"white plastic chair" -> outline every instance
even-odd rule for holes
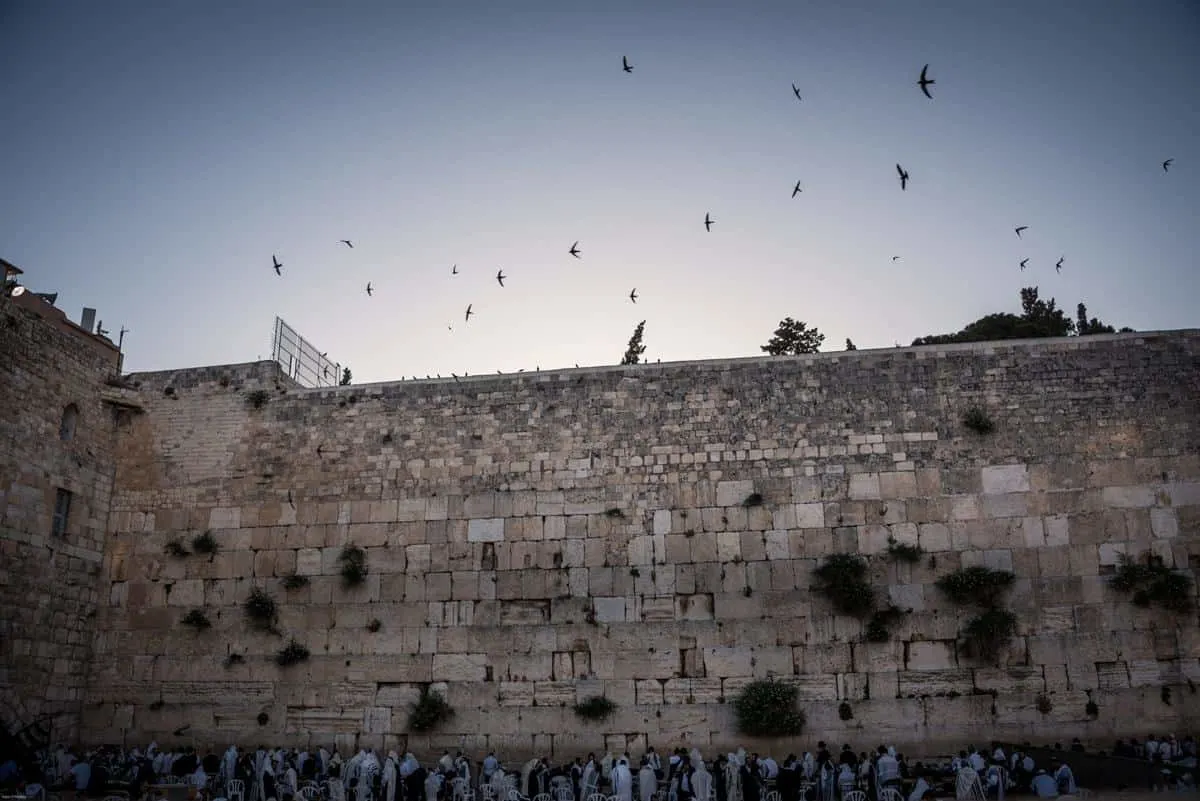
[[[230,779],[226,785],[226,797],[231,801],[244,801],[245,795],[245,788],[244,781],[239,779]]]
[[[905,801],[903,794],[894,786],[888,786],[880,789],[878,793],[879,801]]]
[[[846,792],[842,797],[842,801],[867,801],[867,794],[861,790],[854,789]]]

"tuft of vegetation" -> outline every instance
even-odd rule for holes
[[[217,553],[219,549],[218,543],[211,531],[206,531],[192,539],[192,547],[195,552],[201,554],[213,555]]]
[[[995,662],[1002,650],[1017,632],[1017,616],[1007,609],[991,608],[968,621],[962,632],[966,655],[985,661]]]
[[[408,721],[408,728],[414,732],[425,732],[430,731],[454,715],[454,710],[440,692],[423,687],[420,696],[411,709]]]
[[[962,424],[970,430],[982,436],[990,434],[996,429],[994,423],[984,410],[977,407],[971,407],[964,415],[962,419]]]
[[[258,714],[257,719],[258,725],[263,726],[267,725],[269,721],[269,715],[265,711]]]
[[[236,653],[230,653],[224,661],[224,667],[228,669],[236,665],[245,663],[245,659],[243,655]]]
[[[202,610],[194,609],[182,618],[181,622],[185,625],[191,626],[198,631],[202,631],[211,628],[211,622]]]
[[[157,711],[165,707],[165,702],[161,698],[151,702],[148,706],[148,708],[153,711]]]
[[[828,557],[814,572],[819,581],[818,590],[830,600],[839,613],[856,617],[865,617],[875,610],[875,598],[874,591],[866,580],[867,564],[863,558],[853,554],[835,554]]]
[[[914,564],[920,561],[924,553],[922,546],[898,542],[893,536],[889,536],[887,551],[888,555],[897,561]]]
[[[990,314],[973,322],[957,333],[921,337],[913,341],[913,345],[943,344],[1048,337],[1080,336],[1103,333],[1115,333],[1115,328],[1095,318],[1088,318],[1086,307],[1081,302],[1077,307],[1077,318],[1074,322],[1057,306],[1055,298],[1045,301],[1039,299],[1038,287],[1025,287],[1020,290],[1022,314],[1000,313]],[[1132,332],[1132,328],[1124,327],[1119,332]]]
[[[998,606],[1001,595],[1012,586],[1015,580],[1014,574],[1008,571],[996,570],[982,566],[976,566],[960,569],[937,580],[936,585],[950,600],[959,605],[974,605],[986,608],[994,608]]]
[[[1167,686],[1163,686],[1160,691],[1160,698],[1163,703],[1168,706],[1172,705],[1171,696],[1172,697],[1171,688]]]
[[[276,663],[281,667],[287,667],[307,660],[310,655],[309,649],[292,638],[287,645],[276,654]]]
[[[733,700],[738,730],[741,734],[751,737],[774,737],[799,736],[803,731],[806,720],[804,713],[796,708],[797,687],[771,679],[753,681],[744,687]]]
[[[577,716],[587,721],[602,721],[611,716],[617,707],[616,703],[604,696],[592,696],[575,705],[574,711]]]
[[[867,624],[865,632],[866,639],[870,642],[886,642],[890,640],[892,631],[901,620],[906,612],[893,604],[885,608],[874,612]]]
[[[278,610],[274,598],[261,588],[254,586],[243,606],[245,613],[259,629],[272,630],[276,621]]]
[[[1099,708],[1094,700],[1088,700],[1085,706],[1085,712],[1088,717],[1094,719],[1099,715]]]
[[[343,549],[337,560],[342,564],[340,570],[344,586],[349,587],[361,585],[365,580],[367,575],[366,554],[362,548],[348,543]]]
[[[1132,595],[1133,604],[1144,608],[1155,606],[1171,612],[1189,612],[1194,606],[1193,582],[1190,576],[1172,570],[1166,566],[1161,556],[1145,551],[1140,560],[1130,559],[1122,553],[1117,571],[1110,579],[1110,585],[1117,591]]]
[[[164,550],[170,556],[177,558],[185,558],[191,555],[187,549],[178,538],[167,543]]]
[[[747,496],[742,503],[742,506],[747,508],[761,506],[764,502],[764,498],[760,493],[754,492]]]
[[[847,701],[843,701],[839,706],[838,712],[840,720],[845,721],[853,720],[854,714],[851,706]]]
[[[168,386],[164,388],[164,394],[168,397],[175,397],[175,390],[173,386]]]
[[[1043,714],[1047,714],[1051,712],[1053,708],[1052,700],[1044,693],[1038,695],[1036,699],[1036,707],[1039,712]]]
[[[249,405],[255,409],[260,409],[269,402],[270,395],[267,390],[259,388],[250,391],[246,393],[246,399]]]
[[[773,356],[810,354],[819,352],[820,348],[824,341],[825,337],[816,327],[809,328],[805,322],[795,320],[787,316],[780,324],[767,344],[759,348],[764,352]]]
[[[306,586],[311,582],[308,576],[295,574],[291,574],[283,578],[281,582],[283,586],[286,590],[295,590],[300,589]]]
[[[218,380],[219,385],[223,388],[229,388],[231,381],[230,377],[226,374],[222,374]]]
[[[624,518],[624,513],[621,509],[617,507],[613,507],[606,510],[605,515],[609,518]]]
[[[647,347],[643,343],[645,320],[642,320],[636,327],[630,339],[625,353],[619,365],[638,365]]]
[[[379,619],[373,619],[367,624],[367,628],[371,633],[375,633],[381,630],[382,624]]]
[[[342,386],[346,386],[351,384],[352,380],[352,373],[349,367],[344,367],[342,375],[338,385]]]
[[[631,577],[636,578],[640,577],[640,572],[639,568],[635,566],[636,567],[631,567],[629,572]]]

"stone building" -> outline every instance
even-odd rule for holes
[[[730,701],[753,679],[774,677],[795,685],[811,733],[794,742],[756,743],[758,750],[809,748],[817,737],[866,745],[888,740],[922,753],[992,738],[1097,740],[1188,728],[1197,723],[1200,644],[1196,614],[1140,607],[1108,584],[1121,556],[1151,554],[1190,576],[1200,553],[1200,330],[621,367],[303,390],[269,362],[129,375],[124,389],[102,387],[105,369],[97,362],[91,400],[75,400],[106,438],[87,441],[110,472],[94,479],[88,550],[72,557],[82,594],[71,609],[78,636],[57,710],[76,712],[83,741],[179,741],[201,744],[301,743],[406,747],[425,756],[449,747],[516,757],[689,744],[725,750],[740,745]],[[957,605],[933,585],[938,578],[975,565],[1014,573],[1003,603],[1019,619],[1016,634],[993,662],[967,654],[962,629],[979,610]],[[816,584],[812,570],[837,552],[865,555],[876,595],[904,611],[884,642],[866,641],[863,619],[838,614]],[[56,441],[38,446],[38,490],[15,496],[11,452],[4,459],[4,546],[45,562],[51,466],[65,470]],[[82,357],[58,355],[67,342],[30,333],[28,357],[0,356],[5,377],[41,360],[45,398],[15,404],[20,430],[53,424],[72,385],[59,377]],[[22,626],[24,649],[59,664],[58,630],[38,627],[62,593],[27,568],[14,575],[5,561],[3,591],[20,581],[27,598],[4,630]],[[38,657],[4,651],[6,715],[26,718],[51,702],[26,672]],[[456,713],[430,733],[409,731],[407,710],[428,686],[443,691]],[[273,625],[257,626],[243,608],[254,589],[275,599]],[[604,722],[581,721],[572,707],[599,694],[617,705]],[[347,547],[364,559],[365,579],[349,587],[342,578]],[[309,656],[281,667],[276,654],[293,639]],[[1,314],[33,329],[36,318],[2,300]],[[981,435],[962,423],[972,409],[995,430]],[[920,545],[916,563],[894,558],[895,544]]]

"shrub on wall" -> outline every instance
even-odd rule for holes
[[[858,617],[864,617],[872,613],[875,607],[874,591],[866,580],[867,564],[863,558],[852,554],[832,554],[814,572],[819,581],[817,590],[830,600],[837,611],[843,614]]]
[[[282,584],[286,590],[296,590],[306,586],[311,582],[307,576],[295,574],[291,574],[282,579]]]
[[[426,732],[431,730],[454,715],[454,711],[445,698],[440,692],[424,687],[418,699],[411,710],[408,721],[408,728],[415,732]]]
[[[937,580],[936,586],[955,603],[959,605],[973,605],[989,608],[998,606],[1000,597],[1015,581],[1015,575],[1009,571],[995,570],[981,566],[960,569]]]
[[[865,633],[866,639],[870,642],[886,642],[890,640],[892,630],[902,619],[905,612],[897,606],[889,604],[886,608],[876,611],[871,617],[867,624]]]
[[[267,390],[263,389],[256,389],[246,393],[246,398],[249,405],[256,409],[261,409],[268,401],[270,396]]]
[[[610,699],[604,696],[592,696],[575,705],[574,712],[580,718],[591,721],[600,721],[608,718],[615,710],[617,705]]]
[[[211,627],[211,623],[208,618],[202,610],[195,609],[191,611],[183,617],[181,622],[185,625],[191,626],[198,631],[202,631]]]
[[[294,639],[291,639],[288,644],[277,653],[276,658],[277,664],[282,667],[287,667],[307,660],[310,655],[309,649]]]
[[[205,531],[205,532],[193,538],[192,543],[193,550],[197,553],[211,555],[216,554],[219,548],[217,541],[211,531]]]
[[[258,628],[266,630],[273,630],[277,615],[277,608],[275,600],[262,588],[254,587],[243,606],[245,613]]]
[[[1174,571],[1166,566],[1161,556],[1146,551],[1139,560],[1132,560],[1122,553],[1117,571],[1110,579],[1110,585],[1119,592],[1131,594],[1133,603],[1141,607],[1157,606],[1168,611],[1177,612],[1189,612],[1194,606],[1192,577]]]
[[[975,407],[968,410],[964,415],[962,422],[964,426],[979,435],[987,435],[993,432],[995,428],[994,423],[984,410]]]
[[[366,555],[363,549],[351,544],[346,544],[338,558],[341,565],[341,575],[345,586],[350,587],[362,584],[367,576]]]
[[[888,555],[897,561],[913,564],[919,562],[925,550],[918,545],[898,542],[894,537],[889,536],[887,551]]]
[[[962,635],[968,656],[988,661],[996,661],[1000,652],[1017,632],[1017,619],[1015,614],[1006,609],[992,608],[969,620],[963,630]]]
[[[744,687],[734,699],[733,704],[739,733],[752,737],[773,737],[796,736],[802,733],[806,720],[803,712],[796,708],[797,688],[793,685],[780,682],[773,679],[753,681]]]
[[[185,558],[191,554],[178,538],[167,543],[164,549],[167,554],[176,558]]]

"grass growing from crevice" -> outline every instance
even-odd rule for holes
[[[796,708],[797,687],[772,679],[752,681],[744,687],[733,700],[738,731],[747,737],[775,737],[798,736],[803,732],[806,718],[803,712]]]
[[[894,605],[889,604],[886,608],[878,610],[873,613],[866,626],[865,637],[869,642],[886,642],[890,640],[893,629],[903,618],[905,611]]]
[[[1171,612],[1187,612],[1192,610],[1195,604],[1192,580],[1190,576],[1172,570],[1166,566],[1161,556],[1146,551],[1139,560],[1131,559],[1122,553],[1116,573],[1110,579],[1110,585],[1117,591],[1131,595],[1134,605],[1145,608],[1155,606]]]
[[[268,391],[264,389],[255,389],[246,393],[246,399],[248,404],[255,409],[260,409],[269,402],[270,395]]]
[[[924,549],[917,545],[899,542],[893,537],[889,535],[887,551],[888,555],[896,561],[914,564],[920,561],[924,553]]]
[[[449,720],[454,715],[454,711],[442,693],[423,686],[420,696],[411,709],[408,721],[408,728],[415,732],[426,732],[432,730],[445,721]]]
[[[845,721],[853,720],[854,714],[851,706],[848,702],[844,701],[839,705],[839,716],[840,720]]]
[[[1001,595],[1011,587],[1015,580],[1014,574],[1008,571],[996,570],[981,566],[975,566],[960,569],[937,580],[936,585],[950,600],[959,605],[974,605],[987,608],[996,607],[999,603]]]
[[[212,624],[204,612],[198,609],[194,609],[182,618],[181,622],[185,625],[191,626],[198,631],[202,631],[210,628]]]
[[[273,632],[278,613],[277,605],[273,597],[260,587],[254,587],[243,605],[244,613],[254,624],[258,628]]]
[[[281,667],[288,667],[307,660],[310,655],[309,649],[294,639],[293,639],[276,654],[276,663]]]
[[[814,572],[819,582],[816,589],[828,599],[839,613],[856,617],[866,617],[875,610],[875,592],[866,580],[867,570],[867,563],[862,557],[851,554],[836,554],[829,556]]]
[[[285,577],[280,581],[286,590],[297,590],[309,585],[310,580],[307,576],[295,574],[292,574]]]
[[[983,409],[977,407],[973,407],[966,412],[962,419],[962,424],[967,428],[977,434],[984,436],[993,433],[995,429],[995,424]]]
[[[167,543],[164,549],[165,553],[176,558],[185,558],[191,555],[190,553],[180,540],[176,539]]]
[[[238,653],[230,653],[224,661],[224,667],[227,669],[239,664],[243,664],[245,660],[244,656]]]
[[[986,661],[995,662],[1002,650],[1017,632],[1017,616],[1007,609],[991,608],[968,621],[962,632],[962,638],[968,656]]]
[[[191,543],[194,551],[199,554],[215,555],[219,549],[218,542],[210,530],[205,532],[193,538]]]
[[[592,696],[575,705],[574,711],[577,716],[585,720],[594,721],[602,721],[611,716],[617,707],[616,703],[604,696]]]
[[[764,499],[760,493],[754,492],[747,496],[742,503],[742,506],[749,508],[763,505]]]
[[[366,554],[362,548],[348,543],[343,549],[337,560],[342,564],[340,571],[344,586],[351,587],[361,585],[365,580],[367,575]]]

